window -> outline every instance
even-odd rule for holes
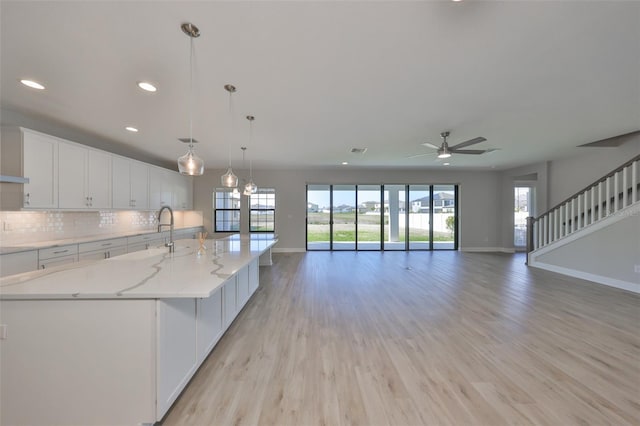
[[[314,184],[307,186],[307,231],[306,236],[307,250],[439,250],[443,249],[458,250],[458,185],[409,185],[405,184],[379,185],[336,185]]]
[[[251,195],[249,200],[250,204],[250,232],[274,232],[275,228],[275,188],[259,188],[257,193]]]
[[[241,196],[239,191],[228,188],[216,188],[214,196],[214,216],[215,232],[240,232],[240,202]]]

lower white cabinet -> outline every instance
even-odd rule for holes
[[[179,299],[163,299],[158,301],[157,306],[158,329],[157,368],[157,419],[161,418],[174,402],[197,368],[196,345],[196,299],[181,298]]]
[[[259,286],[259,259],[255,259],[248,264],[249,282],[249,292],[251,296],[258,288]]]
[[[78,260],[78,245],[74,244],[70,245],[52,247],[38,250],[38,269],[44,269],[79,261]]]
[[[38,267],[38,254],[37,249],[23,252],[13,253],[0,255],[0,276],[7,276],[36,270]]]
[[[248,299],[250,295],[249,290],[249,275],[248,266],[240,270],[237,274],[237,306],[239,310],[244,306]]]
[[[197,322],[197,352],[198,362],[200,363],[204,360],[220,338],[225,330],[224,326],[222,288],[220,288],[208,298],[201,298],[196,300]]]
[[[237,303],[238,281],[250,288],[257,288],[257,283],[252,284],[252,277],[256,277],[257,259],[253,260],[206,298],[136,299],[0,300],[2,323],[7,328],[9,337],[0,344],[1,374],[3,379],[0,383],[0,424],[23,425],[48,424],[72,424],[93,425],[116,424],[152,424],[161,420],[241,309]],[[51,248],[51,254],[61,248]]]
[[[79,260],[99,260],[106,259],[128,253],[127,252],[127,238],[116,238],[118,239],[105,240],[94,242],[83,243],[79,244],[78,253],[79,251]]]
[[[237,277],[233,276],[227,280],[223,287],[224,301],[224,310],[225,326],[228,327],[232,323],[235,318],[238,311],[236,302],[237,300]]]

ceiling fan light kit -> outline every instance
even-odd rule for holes
[[[452,146],[448,146],[447,139],[451,133],[448,131],[443,131],[440,135],[443,140],[442,144],[439,147],[430,143],[424,143],[421,145],[437,150],[437,158],[442,159],[450,158],[454,154],[466,154],[477,155],[494,151],[497,149],[477,150],[460,149],[472,145],[486,141],[486,138],[482,137],[476,137]],[[407,158],[413,158],[428,155],[434,155],[431,153],[421,154],[413,155]]]

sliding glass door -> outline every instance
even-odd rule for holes
[[[307,250],[331,250],[331,194],[330,185],[308,185],[307,190]]]
[[[357,250],[381,250],[382,221],[382,213],[384,209],[384,203],[381,196],[382,194],[380,185],[357,185]]]
[[[332,211],[332,238],[333,250],[356,250],[356,185],[333,185],[332,192],[331,213]]]
[[[319,185],[307,185],[307,250],[428,250],[457,249],[458,245],[458,185]]]

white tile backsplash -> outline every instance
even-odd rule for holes
[[[156,230],[157,226],[156,212],[150,211],[106,211],[84,212],[44,211],[0,211],[0,245],[9,246],[61,239],[78,238],[97,236],[107,236],[111,234],[132,233]],[[175,229],[204,225],[202,212],[196,211],[174,212]]]

